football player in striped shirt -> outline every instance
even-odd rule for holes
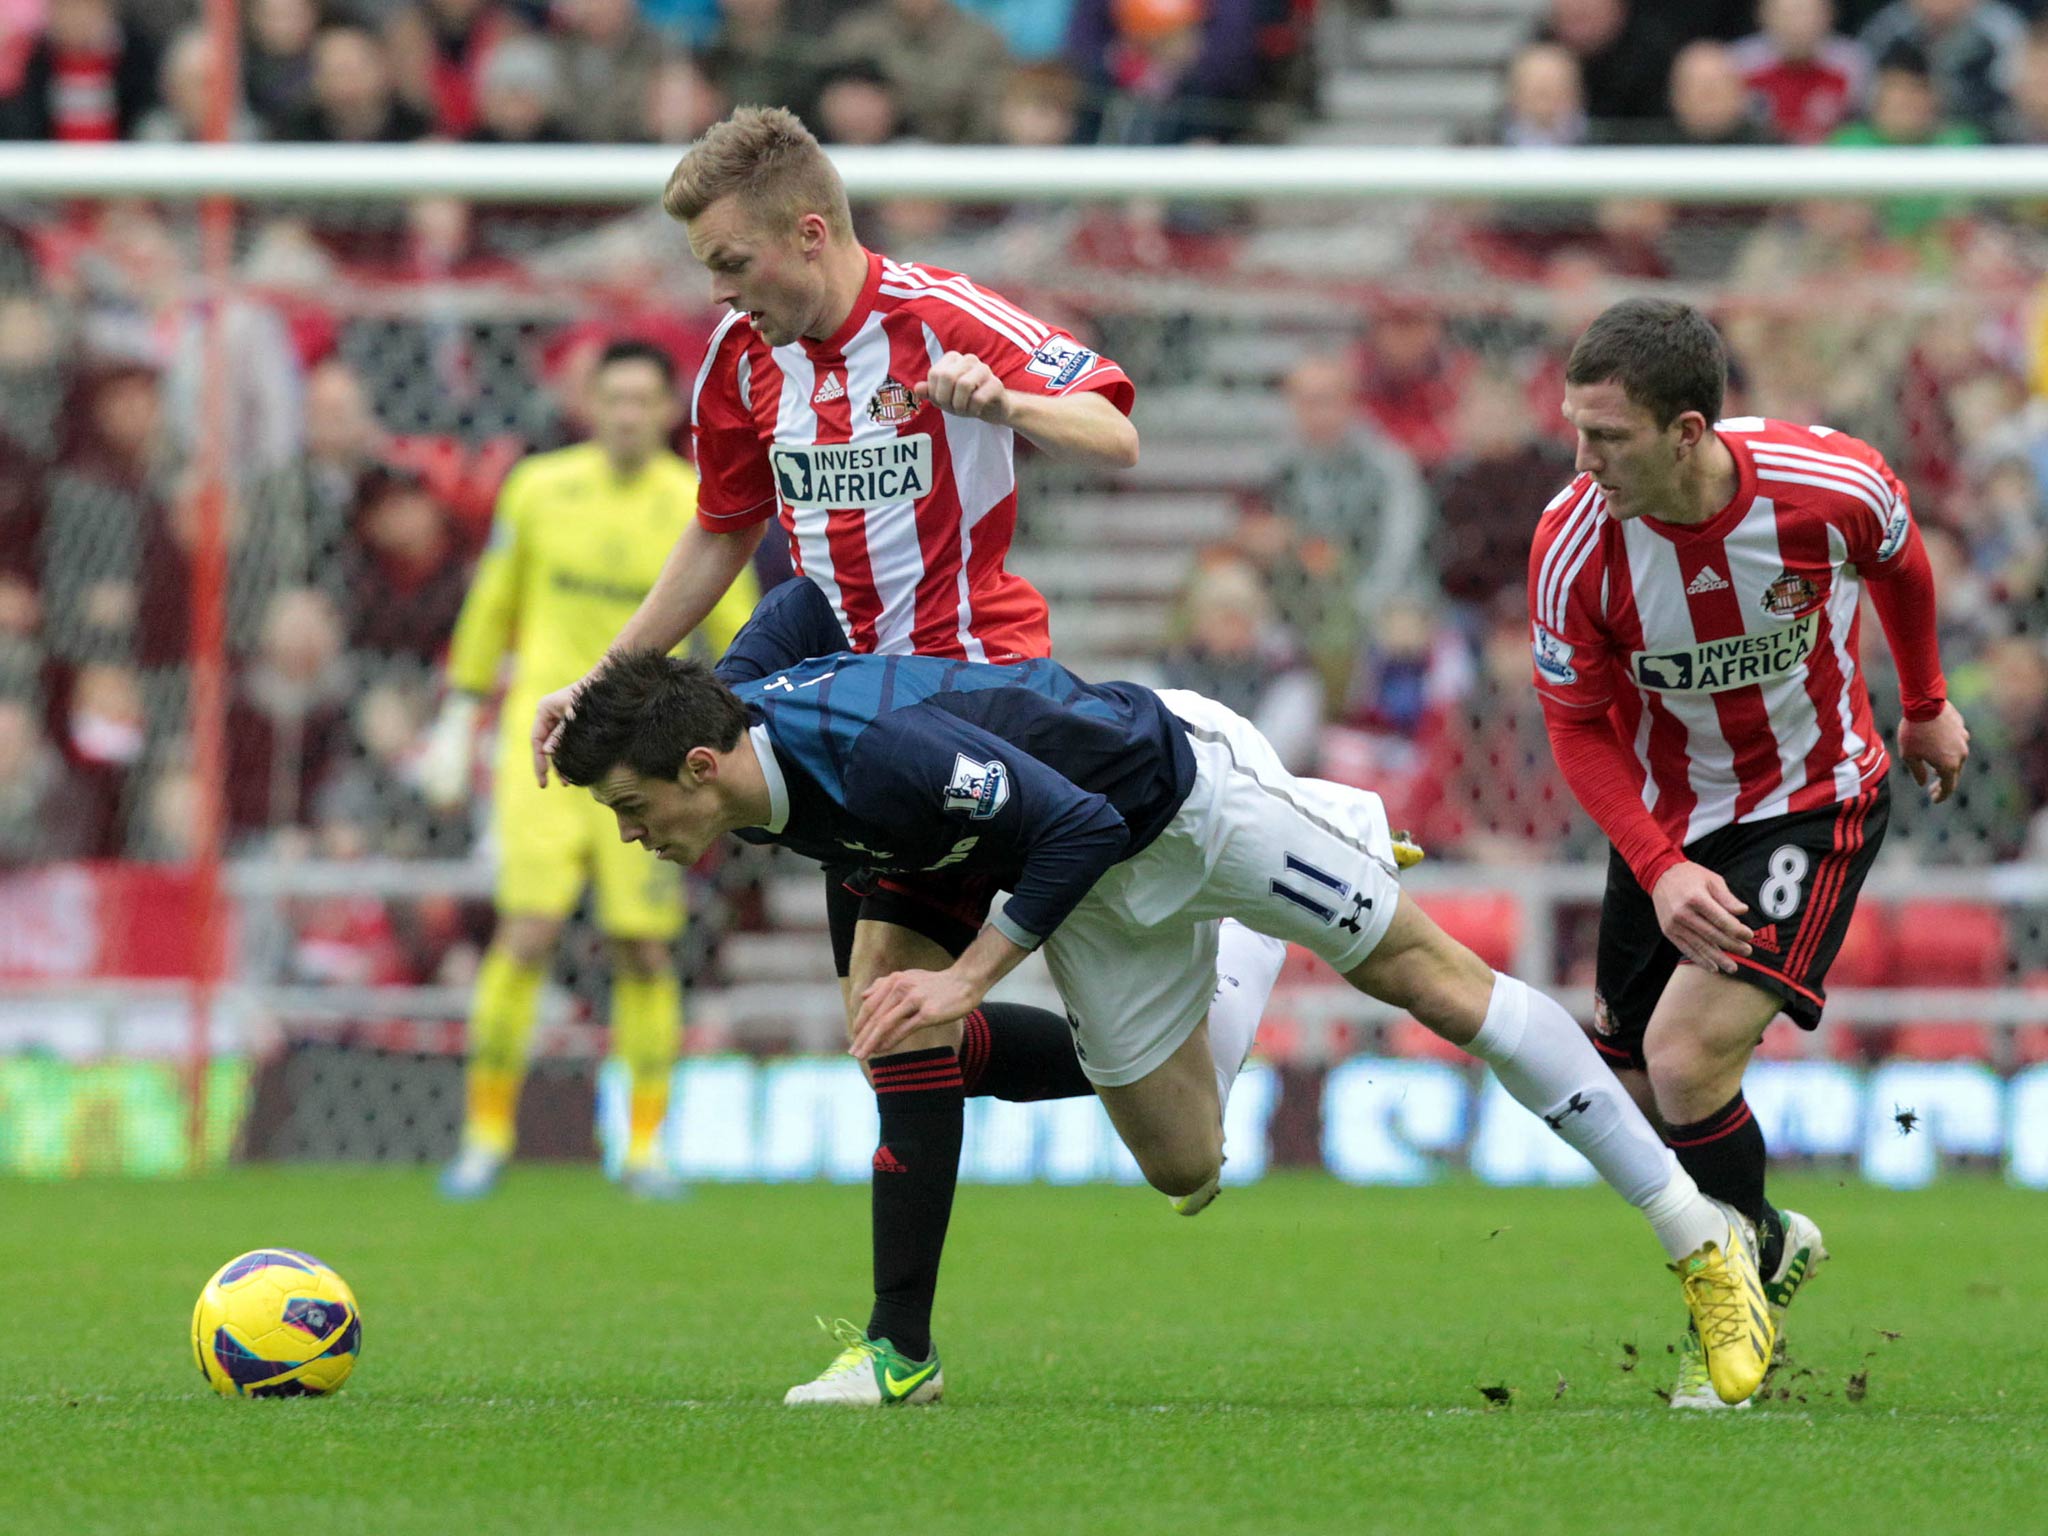
[[[1821,1019],[1825,979],[1887,825],[1889,757],[1858,664],[1859,599],[1867,588],[1896,663],[1903,701],[1897,755],[1936,803],[1950,798],[1968,753],[1969,731],[1947,696],[1936,640],[1935,584],[1904,485],[1870,445],[1830,429],[1755,418],[1721,419],[1727,356],[1715,327],[1684,303],[1629,299],[1602,313],[1578,341],[1567,364],[1564,415],[1577,434],[1577,478],[1542,513],[1528,576],[1535,679],[1557,761],[1579,801],[1612,842],[1596,964],[1595,1042],[1704,1190],[1753,1222],[1774,1327],[1827,1252],[1815,1221],[1765,1198],[1766,1141],[1743,1096],[1743,1073],[1765,1030],[1780,1012],[1810,1031]],[[1686,1334],[1673,1407],[1714,1407],[1697,1329]]]
[[[1051,632],[1044,597],[1004,566],[1018,510],[1014,455],[1019,434],[1056,461],[1091,469],[1128,468],[1138,454],[1131,381],[1115,362],[963,275],[888,258],[859,244],[842,180],[801,120],[781,108],[742,107],[705,133],[680,161],[663,198],[711,276],[711,298],[732,310],[710,344],[691,399],[699,505],[648,597],[611,646],[668,650],[702,623],[774,523],[789,537],[795,570],[822,594],[835,627],[856,651],[1011,664],[1049,654]],[[1089,1092],[1064,1017],[1002,1002],[917,1037],[870,1064],[881,1126],[872,1204],[875,1297],[864,1337],[916,1362],[934,1357],[929,1322],[956,1182],[967,1092],[1040,1099]],[[850,1007],[875,977],[911,967],[941,968],[972,941],[993,891],[962,870],[874,875],[857,856],[826,872],[835,960]],[[1233,925],[1219,970],[1241,980],[1233,1023],[1246,1048],[1279,967],[1280,947]],[[580,682],[540,700],[533,730],[534,769],[545,783],[547,744],[573,707]],[[846,1374],[830,1368],[787,1400],[876,1406],[890,1398],[850,1391]],[[1182,1202],[1191,1215],[1214,1188]]]

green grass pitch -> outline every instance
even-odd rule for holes
[[[1794,1312],[1786,1397],[1739,1415],[1673,1415],[1660,1401],[1682,1305],[1646,1231],[1605,1192],[1349,1188],[1320,1177],[1276,1176],[1186,1222],[1143,1189],[966,1188],[960,1196],[938,1318],[950,1399],[937,1409],[851,1414],[783,1411],[779,1394],[830,1358],[811,1315],[864,1312],[865,1190],[814,1186],[710,1188],[674,1208],[634,1206],[585,1168],[516,1169],[497,1198],[472,1208],[440,1204],[423,1171],[249,1170],[187,1183],[0,1184],[0,1530],[10,1533],[336,1531],[359,1533],[975,1532],[1503,1532],[1997,1533],[2048,1530],[2048,1206],[2039,1195],[1968,1179],[1905,1195],[1814,1177],[1777,1190],[1821,1220],[1836,1257]],[[187,1351],[188,1309],[209,1272],[237,1251],[275,1243],[311,1249],[350,1279],[365,1311],[365,1357],[347,1388],[331,1400],[223,1402],[206,1391]],[[1512,1402],[1489,1409],[1479,1388],[1499,1386]]]

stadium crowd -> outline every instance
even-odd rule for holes
[[[242,99],[228,129],[233,140],[358,144],[446,141],[497,144],[685,142],[735,104],[769,101],[798,109],[828,143],[997,143],[1012,95],[1066,104],[1061,142],[1170,143],[1237,139],[1273,130],[1272,104],[1304,87],[1299,68],[1309,7],[1275,0],[734,0],[254,0],[241,41]],[[185,142],[209,137],[209,49],[192,0],[12,0],[0,39],[0,139]]]
[[[1608,296],[1650,282],[1706,298],[1737,358],[1729,410],[1828,423],[1880,446],[1911,488],[1939,576],[1949,678],[1978,741],[1961,797],[1937,816],[1900,795],[1891,857],[1976,865],[2048,852],[2048,331],[2040,209],[1907,200],[1691,210],[1640,199],[1559,211],[1433,209],[1334,327],[1322,323],[1260,388],[1284,398],[1287,429],[1223,540],[1200,553],[1152,658],[1158,680],[1212,694],[1260,721],[1292,766],[1371,784],[1440,857],[1498,860],[1592,856],[1600,843],[1555,772],[1530,684],[1523,568],[1536,513],[1570,477],[1572,445],[1557,416],[1564,348]],[[576,438],[584,374],[607,339],[651,336],[692,371],[714,317],[665,297],[702,291],[674,230],[635,212],[576,219],[424,198],[401,212],[250,218],[229,310],[229,825],[231,850],[335,858],[464,856],[473,820],[431,811],[412,782],[437,670],[501,476],[521,454]],[[917,0],[807,10],[802,0],[574,1],[550,11],[442,0],[334,19],[303,0],[259,0],[244,51],[246,133],[323,140],[685,140],[736,96],[783,94],[841,142],[1237,138],[1271,129],[1256,111],[1223,125],[1171,110],[1135,57],[1142,31],[1177,19],[1182,82],[1216,49],[1246,68],[1186,98],[1284,104],[1294,89],[1266,7],[1247,3],[962,4]],[[0,868],[62,858],[180,859],[190,851],[198,792],[184,730],[205,329],[191,233],[177,212],[127,205],[11,210],[0,230]],[[1685,29],[1620,0],[1563,0],[1508,67],[1508,108],[1474,137],[1523,146],[1605,142],[1967,142],[2048,137],[2048,34],[1991,0],[1902,0],[1885,7],[1805,0],[1685,7]],[[20,136],[187,138],[203,101],[197,47],[175,7],[54,0],[20,32],[0,118]],[[308,977],[424,979],[479,928],[453,904],[328,903],[304,912],[296,963]],[[1030,297],[1086,334],[1111,326],[1145,397],[1188,381],[1171,294],[1098,314],[1088,300],[1092,262],[1131,276],[1131,246],[1108,240],[1071,255]],[[1224,284],[1250,259],[1244,221],[1166,226]],[[1888,657],[1872,623],[1863,656],[1886,718]],[[108,91],[81,90],[70,62],[90,44]],[[1059,495],[1057,482],[1025,480],[1025,501]],[[95,98],[98,118],[52,112]]]

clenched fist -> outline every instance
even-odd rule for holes
[[[913,387],[913,395],[921,402],[928,400],[945,412],[1008,426],[1008,390],[988,365],[972,354],[948,351],[933,363],[926,379]]]

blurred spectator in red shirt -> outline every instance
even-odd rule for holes
[[[1734,58],[1751,93],[1763,103],[1770,124],[1784,141],[1799,144],[1818,144],[1850,118],[1868,82],[1870,58],[1859,44],[1834,30],[1835,14],[1832,0],[1762,0],[1758,14],[1758,31],[1734,44]]]
[[[29,50],[17,85],[0,103],[0,138],[90,143],[125,139],[156,100],[157,59],[142,36],[124,24],[113,0],[50,0],[46,29]]]
[[[522,29],[511,11],[496,0],[421,0],[393,14],[387,28],[391,60],[401,96],[426,111],[436,133],[457,139],[466,135],[478,124],[477,95],[482,71],[495,47]]]
[[[1468,379],[1457,413],[1458,451],[1440,465],[1432,480],[1437,504],[1437,530],[1430,557],[1445,596],[1460,609],[1469,634],[1501,593],[1522,591],[1529,545],[1543,500],[1572,479],[1573,454],[1539,432],[1524,384],[1505,374],[1480,372]]]
[[[239,675],[228,711],[226,793],[229,825],[240,838],[279,829],[310,826],[314,795],[345,758],[348,732],[345,710],[352,687],[343,655],[341,626],[328,600],[316,591],[300,589],[277,594],[266,615],[258,657]]]
[[[1359,401],[1372,419],[1426,469],[1442,461],[1454,448],[1451,424],[1463,386],[1471,370],[1471,358],[1447,339],[1440,313],[1426,302],[1393,296],[1380,303],[1359,356]]]
[[[159,75],[161,102],[142,117],[132,135],[141,142],[189,143],[206,141],[211,125],[213,51],[205,28],[195,25],[175,34],[165,51]],[[264,137],[263,125],[238,103],[230,116],[227,135],[231,141],[246,142]]]
[[[323,143],[393,143],[418,141],[434,129],[426,115],[395,93],[390,60],[382,43],[370,32],[358,26],[335,25],[322,28],[313,45],[311,91],[307,102],[278,125],[277,137],[285,141]]]
[[[634,0],[558,0],[551,13],[559,34],[556,45],[562,76],[561,114],[572,138],[595,143],[626,143],[645,138],[646,103],[655,75],[668,57],[669,47],[658,31],[644,18]]]
[[[444,651],[467,589],[469,570],[446,513],[419,475],[385,469],[367,476],[363,485],[353,535],[343,552],[347,646],[367,659],[410,660],[426,666]]]
[[[248,108],[265,126],[267,137],[281,137],[280,128],[311,103],[313,87],[315,37],[321,20],[316,0],[250,0],[241,58],[244,89]]]

